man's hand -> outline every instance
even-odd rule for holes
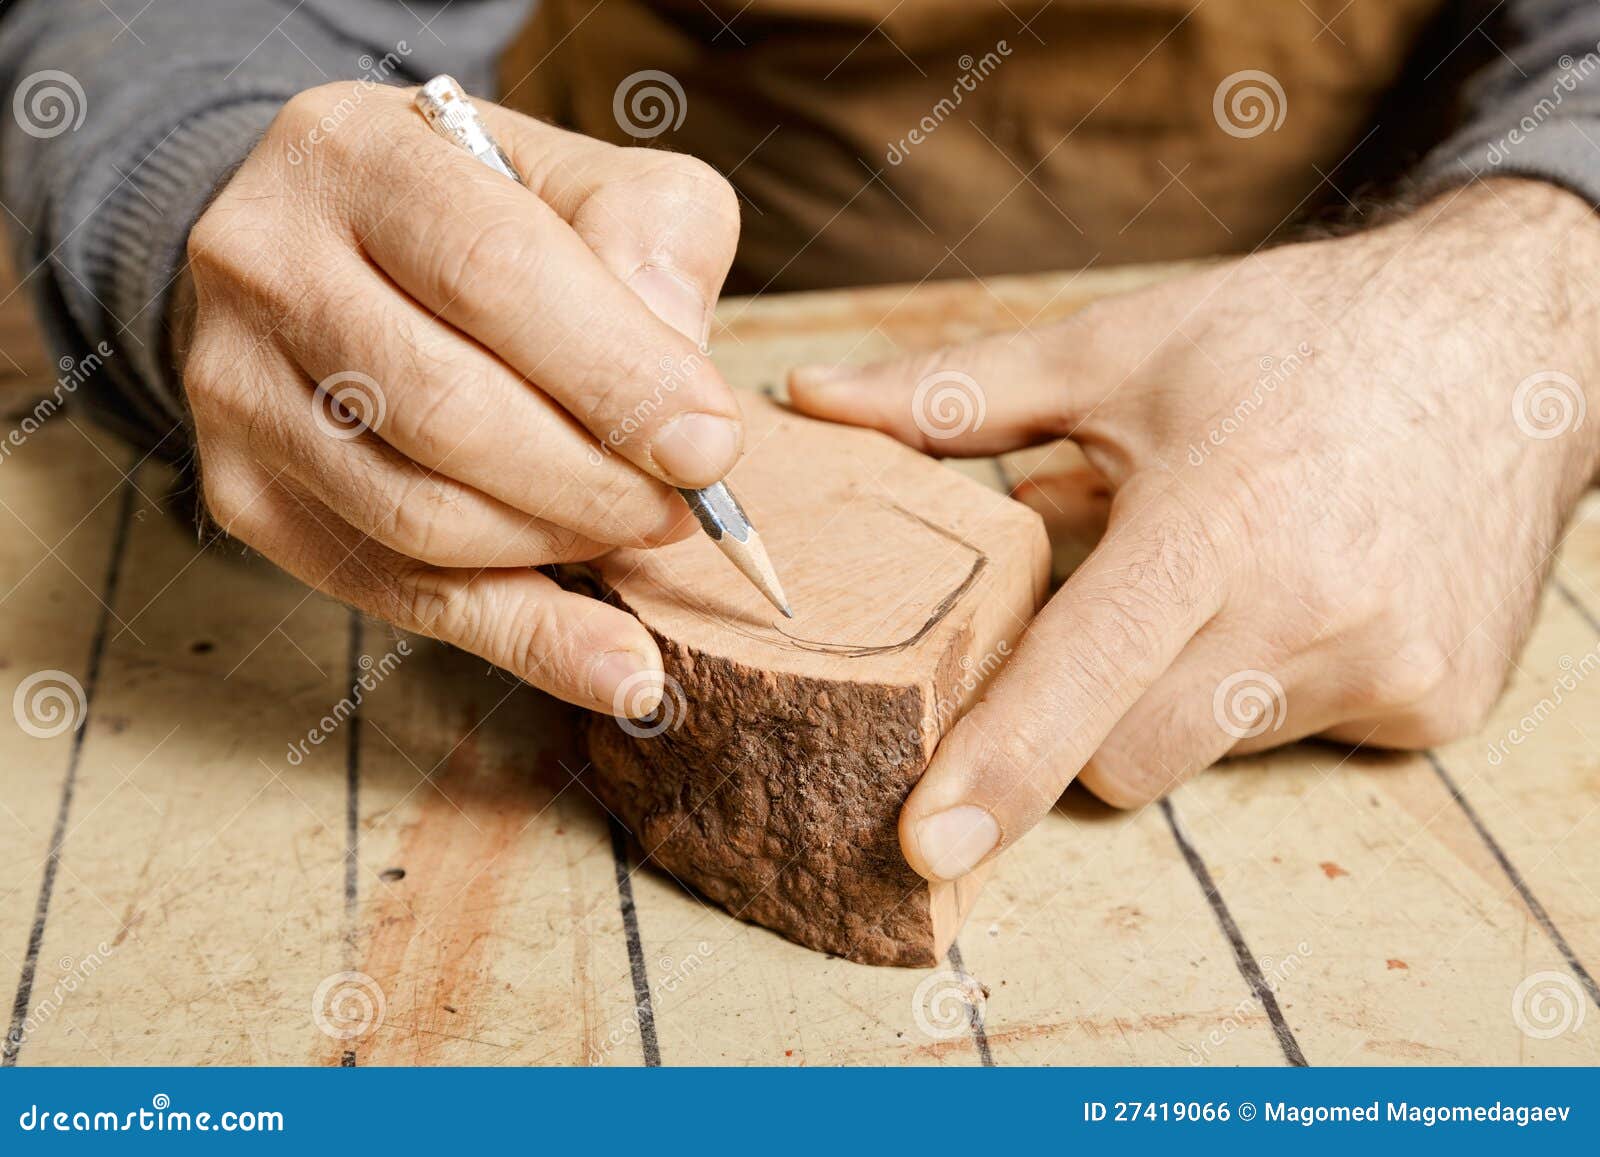
[[[929,878],[956,878],[1025,834],[1076,776],[1115,806],[1142,806],[1219,759],[1311,736],[1405,748],[1428,747],[1473,730],[1493,703],[1527,631],[1563,525],[1600,461],[1600,422],[1581,420],[1596,381],[1596,264],[1600,225],[1576,198],[1544,185],[1502,180],[1441,197],[1403,220],[1356,236],[1279,248],[1093,306],[1056,326],[863,369],[802,368],[790,380],[796,406],[817,416],[877,427],[933,454],[986,455],[1066,436],[1080,445],[1113,493],[1105,538],[1045,608],[983,698],[944,740],[902,813],[901,840],[910,865]],[[969,374],[987,409],[982,424],[950,434],[927,409],[954,380],[947,371]]]
[[[661,658],[649,634],[626,613],[560,589],[532,566],[590,559],[616,546],[656,545],[690,533],[694,525],[674,487],[710,485],[737,461],[742,437],[738,403],[700,348],[738,237],[738,210],[731,188],[710,168],[685,156],[608,146],[484,103],[483,116],[530,185],[524,189],[432,133],[403,90],[335,83],[293,98],[190,234],[193,316],[175,328],[208,508],[221,526],[309,584],[402,626],[461,645],[566,700],[618,714],[647,715],[661,695]]]

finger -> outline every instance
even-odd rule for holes
[[[1091,356],[1092,328],[1070,318],[1043,338],[1024,333],[995,335],[971,343],[864,366],[801,366],[789,374],[789,394],[797,409],[817,417],[880,430],[924,452],[944,456],[979,456],[999,453],[1051,439],[1083,434],[1080,425],[1107,388],[1121,380]]]
[[[1101,474],[1088,466],[1062,471],[1036,473],[1022,479],[1012,488],[1011,497],[1027,505],[1041,516],[1052,539],[1061,536],[1085,543],[1093,543],[1103,536],[1108,525],[1112,494],[1110,485]]]
[[[602,712],[648,715],[659,702],[663,683],[660,654],[648,633],[633,617],[603,603],[566,591],[537,571],[522,568],[477,570],[428,567],[372,541],[307,494],[255,470],[207,480],[207,502],[223,528],[308,584],[402,628],[452,643],[567,701]]]
[[[349,524],[389,548],[421,562],[450,567],[530,566],[591,560],[613,548],[562,526],[538,519],[445,476],[421,469],[369,432],[341,421],[347,415],[331,411],[328,395],[312,399],[313,385],[288,382],[281,389],[285,411],[298,420],[281,436],[277,465]]]
[[[315,299],[286,319],[278,333],[295,361],[322,389],[297,404],[327,429],[343,432],[340,409],[421,467],[483,493],[516,510],[613,546],[653,546],[690,534],[694,522],[676,491],[600,444],[556,404],[484,348],[420,308],[368,265],[352,260],[328,272],[313,291]]]
[[[415,145],[407,166],[419,178],[411,183],[371,182],[356,192],[352,219],[364,251],[412,297],[501,357],[626,458],[665,481],[680,486],[705,486],[722,478],[736,462],[743,442],[740,414],[732,392],[697,344],[656,316],[549,205],[430,132],[415,116],[392,132]]]
[[[710,165],[690,156],[653,149],[619,147],[556,128],[498,105],[479,101],[481,112],[531,189],[558,213],[616,277],[626,283],[660,319],[702,347],[707,343],[714,308],[735,254],[739,232],[739,207],[731,186]]]
[[[1260,665],[1240,663],[1238,656],[1249,651],[1250,639],[1230,636],[1213,624],[1197,636],[1164,676],[1149,688],[1117,724],[1079,774],[1078,780],[1105,802],[1121,808],[1141,807],[1158,799],[1251,741],[1261,748],[1290,743],[1327,725],[1328,717],[1306,696],[1290,696],[1277,676]]]
[[[1227,571],[1222,551],[1189,513],[1165,495],[1134,513],[1115,518],[1108,536],[1030,625],[1010,663],[997,676],[986,695],[940,744],[926,773],[907,800],[900,821],[901,845],[912,868],[933,880],[961,877],[1024,834],[1049,808],[1130,707],[1161,676],[1221,604]]]

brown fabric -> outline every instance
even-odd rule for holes
[[[1375,109],[1440,0],[1076,0],[1039,6],[1007,0],[570,0],[545,0],[502,62],[503,99],[512,106],[610,142],[671,148],[701,157],[729,176],[744,198],[743,232],[732,290],[790,289],[1040,270],[1240,251],[1258,245],[1329,190],[1322,180],[1367,134]],[[648,69],[670,77],[634,79]]]

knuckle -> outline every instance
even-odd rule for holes
[[[1415,641],[1394,649],[1364,670],[1355,688],[1356,708],[1370,711],[1404,711],[1432,697],[1444,684],[1450,673],[1450,656],[1443,648],[1426,641]]]
[[[1387,730],[1397,737],[1388,744],[1403,749],[1420,750],[1446,745],[1470,733],[1474,728],[1469,719],[1461,712],[1439,708],[1432,708],[1404,713],[1389,722]]]
[[[491,294],[473,294],[473,285],[537,284],[542,261],[535,233],[526,218],[495,217],[473,226],[465,236],[453,229],[442,229],[435,238],[432,259],[427,262],[432,300],[445,303],[449,308],[465,315],[469,329],[485,320],[478,310],[500,305]],[[501,276],[507,270],[514,271],[513,276]],[[481,308],[474,303],[481,300],[486,303]]]
[[[740,214],[737,196],[731,184],[713,167],[699,158],[674,153],[674,161],[669,171],[668,191],[672,198],[684,202],[693,207],[707,219],[725,230],[737,233],[740,220]]]
[[[1122,753],[1102,748],[1085,765],[1078,777],[1085,787],[1104,802],[1113,807],[1126,810],[1140,807],[1158,798],[1176,786],[1176,782],[1158,782],[1149,774],[1149,770]]]
[[[653,197],[667,207],[695,211],[715,220],[736,226],[739,218],[737,195],[729,181],[711,165],[699,158],[685,154],[667,153],[649,149],[629,149],[648,167],[644,176]]]
[[[1086,600],[1097,608],[1096,618],[1105,622],[1107,629],[1119,634],[1126,649],[1117,652],[1137,659],[1165,648],[1172,630],[1179,624],[1193,621],[1200,606],[1218,602],[1217,571],[1211,539],[1196,524],[1180,518],[1157,517],[1145,538],[1130,554],[1126,562],[1091,592],[1086,592]]]
[[[440,526],[436,510],[430,508],[426,497],[415,492],[396,499],[390,496],[378,498],[371,508],[368,533],[393,549],[416,559],[437,565],[444,565],[451,561],[447,553],[439,550]]]
[[[523,599],[506,615],[505,640],[499,652],[503,657],[498,661],[519,674],[527,675],[547,668],[560,653],[562,636],[559,617],[552,603],[545,599]]]
[[[342,120],[362,102],[360,92],[355,83],[336,81],[303,89],[285,101],[272,125],[272,131],[298,137],[319,126]],[[332,144],[340,138],[341,134],[329,132],[326,138],[327,143]]]
[[[392,608],[391,618],[398,624],[430,637],[445,639],[474,651],[478,618],[466,587],[453,577],[422,570],[384,592]]]
[[[583,537],[578,531],[551,523],[543,523],[530,520],[525,529],[525,537],[531,544],[531,553],[542,559],[566,560],[577,554]]]
[[[577,516],[583,525],[592,528],[602,540],[613,541],[621,538],[642,540],[644,529],[652,525],[650,520],[639,516],[637,509],[640,479],[629,471],[606,471],[602,478],[590,483],[584,490]]]
[[[201,488],[203,504],[211,519],[231,535],[242,538],[246,537],[251,527],[247,516],[251,503],[251,494],[241,478],[229,471],[201,470]]]
[[[255,280],[264,264],[264,253],[271,248],[260,244],[261,230],[252,225],[248,215],[230,211],[221,205],[214,205],[191,227],[186,244],[186,256],[199,292],[212,285],[250,284]]]

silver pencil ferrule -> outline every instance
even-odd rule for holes
[[[429,124],[439,135],[453,142],[504,175],[521,184],[523,180],[508,156],[491,135],[468,96],[458,83],[449,75],[439,75],[428,81],[417,93],[415,104]]]

